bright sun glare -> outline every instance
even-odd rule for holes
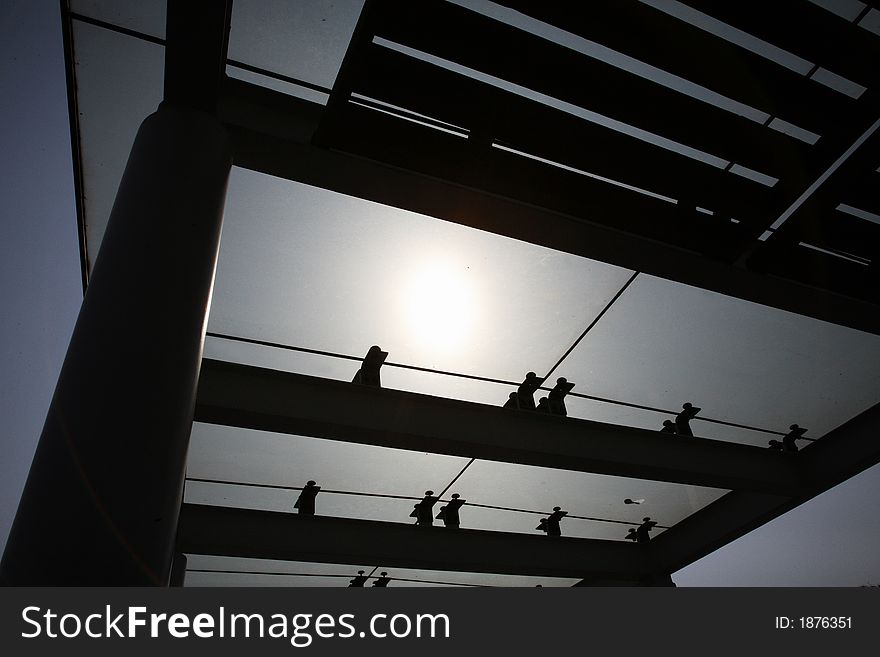
[[[476,301],[473,287],[467,279],[467,269],[463,266],[453,266],[449,264],[422,264],[409,281],[405,301],[407,323],[413,338],[426,347],[435,350],[447,350],[461,345],[473,326],[476,312]]]

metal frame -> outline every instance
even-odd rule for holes
[[[591,4],[592,20],[577,24],[560,5],[507,0],[502,4],[704,84],[823,134],[817,145],[809,147],[548,45],[444,2],[368,1],[327,108],[227,78],[218,91],[214,73],[192,87],[187,65],[199,61],[200,70],[223,71],[223,47],[196,48],[186,39],[197,31],[198,20],[170,35],[169,51],[187,53],[182,66],[171,65],[166,98],[211,110],[219,92],[219,115],[233,141],[234,164],[870,332],[880,334],[876,278],[877,267],[850,267],[812,255],[791,257],[791,238],[805,220],[810,234],[840,241],[822,217],[846,187],[844,172],[871,161],[877,145],[872,141],[792,222],[756,248],[755,237],[812,183],[878,116],[878,96],[873,88],[856,101],[833,92],[632,0],[601,0]],[[576,574],[589,582],[659,582],[664,576],[880,460],[880,448],[872,440],[880,421],[880,410],[874,407],[795,456],[697,438],[680,448],[665,435],[568,418],[549,418],[401,392],[375,389],[229,364],[205,361],[197,398],[196,419],[334,439],[736,489],[672,528],[646,546],[290,515],[183,505],[178,547],[188,551],[361,563],[366,559],[402,565],[490,572]],[[635,113],[632,104],[650,96],[657,104],[652,127],[665,126],[736,161],[781,177],[772,191],[577,121],[559,112],[376,47],[374,36],[443,56],[577,104],[585,102],[570,76],[546,75],[548,63],[561,61],[600,85],[607,75],[621,93],[604,107]],[[809,47],[817,56],[848,68],[851,55],[812,37],[789,34],[779,20],[807,3],[785,0],[785,8],[760,3],[763,18],[770,11],[774,20],[755,26],[741,5],[727,17],[734,24],[768,31],[770,41],[783,33],[793,49]],[[625,182],[638,183],[656,192],[674,193],[680,204],[625,193],[491,147],[495,139],[520,150],[588,170],[591,164]],[[352,91],[467,128],[466,139],[447,135],[348,103]],[[849,25],[810,5],[807,9],[812,30],[828,25],[862,56],[880,52],[876,43]],[[73,144],[78,145],[69,11],[62,0]],[[737,222],[700,223],[693,206],[715,199],[721,220],[754,206],[754,214]],[[492,48],[473,48],[473,38],[509,46],[514,52],[522,44],[536,63],[503,59]],[[661,32],[707,57],[686,56],[647,37]],[[583,158],[564,143],[568,130],[599,146]],[[634,158],[657,174],[622,180]],[[877,70],[857,66],[855,77],[864,84],[877,82]],[[444,94],[464,93],[474,101],[466,108],[444,101]],[[877,249],[878,230],[862,227],[860,241]],[[622,13],[630,31],[606,29],[615,24]],[[451,44],[442,35],[454,29],[462,38]],[[77,185],[78,219],[82,228],[81,185]],[[683,180],[700,182],[692,195]],[[712,142],[720,121],[725,137]],[[531,134],[524,125],[541,125],[541,133]],[[511,116],[496,112],[500,107],[517,110]]]

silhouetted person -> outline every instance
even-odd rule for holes
[[[503,408],[514,409],[519,409],[519,405],[518,396],[516,392],[511,392],[508,399],[503,406]]]
[[[768,441],[768,449],[776,451],[781,451],[779,452],[785,451],[785,447],[781,441],[773,439]]]
[[[381,387],[380,376],[380,369],[388,355],[388,352],[381,351],[380,347],[374,345],[369,350],[362,362],[361,367],[354,376],[353,381],[355,383],[377,387]]]
[[[315,499],[321,488],[317,486],[315,481],[310,480],[302,490],[294,506],[300,515],[315,515]]]
[[[548,399],[551,413],[562,416],[567,416],[567,410],[564,401],[565,396],[572,390],[575,384],[567,382],[566,378],[561,377],[557,379],[557,385],[548,393]]]
[[[460,525],[459,510],[467,501],[459,499],[460,495],[456,493],[451,496],[452,500],[442,507],[440,509],[436,518],[444,522],[445,527],[452,528],[458,528]]]
[[[543,383],[543,379],[537,377],[534,372],[528,372],[524,380],[520,385],[517,391],[517,397],[520,410],[535,410],[534,393]]]
[[[790,432],[783,438],[782,443],[785,451],[794,453],[798,451],[798,447],[795,441],[806,433],[807,429],[801,428],[796,424],[792,424],[790,427]]]
[[[425,492],[425,496],[422,501],[414,505],[413,510],[409,516],[417,519],[416,525],[433,526],[433,507],[439,498],[434,497],[433,491],[429,490]]]
[[[691,403],[683,403],[683,410],[676,416],[675,425],[676,433],[680,435],[689,436],[693,437],[693,433],[688,422],[692,419],[700,412],[701,408],[694,407]]]
[[[675,423],[671,420],[666,419],[663,423],[663,427],[659,432],[675,434],[676,430]]]
[[[542,397],[539,401],[536,410],[539,412],[550,414],[551,410],[549,401],[547,397]]]
[[[365,575],[363,570],[359,570],[357,576],[350,580],[349,587],[364,587],[366,581],[369,578]]]
[[[549,536],[561,536],[561,530],[560,523],[561,519],[567,515],[567,511],[561,511],[559,506],[553,508],[552,514],[539,522],[539,526],[535,528],[542,531]]]
[[[625,540],[630,540],[636,543],[639,539],[638,533],[636,528],[630,528],[626,536],[625,535]]]
[[[626,498],[623,503],[628,505],[635,504],[640,504],[644,502],[644,498],[636,500],[634,500],[630,498]]]
[[[375,587],[387,587],[390,580],[387,576],[387,572],[382,572],[380,577],[376,579],[372,586]]]
[[[635,530],[637,543],[645,543],[650,541],[650,537],[649,533],[657,524],[657,522],[651,520],[650,517],[644,517],[642,524]]]

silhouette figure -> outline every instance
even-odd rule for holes
[[[429,490],[425,492],[425,496],[422,501],[414,505],[413,510],[409,516],[417,518],[416,525],[433,526],[433,506],[438,501],[438,497],[434,497],[433,491]]]
[[[790,432],[783,438],[782,443],[785,451],[793,453],[799,451],[795,441],[806,433],[807,429],[801,428],[796,424],[792,424],[790,427]]]
[[[644,517],[642,524],[635,530],[637,543],[646,543],[650,541],[650,537],[649,533],[658,523],[650,519],[650,517]]]
[[[626,537],[625,535],[625,540],[630,540],[636,543],[639,539],[638,533],[636,528],[629,528]]]
[[[359,570],[357,576],[350,580],[349,587],[364,587],[366,581],[369,578],[365,575],[363,570]]]
[[[543,383],[544,379],[537,377],[534,372],[528,372],[524,380],[517,390],[517,399],[520,410],[535,410],[534,393]]]
[[[550,403],[547,397],[542,397],[539,401],[536,410],[539,412],[548,413],[552,413]]]
[[[550,412],[556,415],[567,416],[567,410],[564,401],[565,396],[572,390],[575,384],[567,382],[566,378],[561,377],[557,379],[557,385],[550,391],[548,396]]]
[[[624,504],[629,504],[627,505],[636,504],[640,504],[644,502],[645,500],[644,498],[636,500],[634,500],[630,498],[626,498],[625,500],[624,498]]]
[[[773,439],[768,441],[768,448],[775,451],[781,451],[779,452],[785,451],[785,447],[781,441]]]
[[[518,396],[516,392],[511,392],[507,401],[503,406],[503,408],[516,409],[518,410],[520,408],[519,405]]]
[[[676,416],[675,423],[676,434],[693,437],[693,433],[689,425],[689,421],[695,417],[700,412],[701,408],[694,407],[691,403],[688,402],[683,404],[683,410]]]
[[[663,423],[663,427],[659,432],[675,434],[676,430],[675,423],[671,420],[666,419]]]
[[[387,576],[387,572],[382,572],[381,577],[376,579],[372,586],[375,587],[387,587],[390,580]]]
[[[309,480],[306,485],[302,490],[294,506],[298,511],[300,515],[315,515],[315,500],[317,495],[321,489],[314,480]]]
[[[361,367],[355,375],[352,382],[377,387],[381,387],[380,376],[380,368],[387,358],[388,352],[381,351],[380,347],[373,345],[369,350],[363,360]]]
[[[567,511],[561,511],[560,507],[556,506],[548,517],[541,520],[537,529],[544,532],[549,536],[561,536],[561,530],[560,523],[561,519],[567,515]]]
[[[451,496],[452,500],[442,507],[440,509],[436,518],[443,521],[445,526],[449,528],[458,528],[460,525],[459,510],[467,501],[459,499],[460,495],[456,493]]]

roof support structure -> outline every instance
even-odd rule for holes
[[[177,547],[180,552],[252,558],[358,564],[373,563],[391,567],[558,577],[611,578],[636,582],[652,573],[651,562],[645,546],[626,542],[435,527],[331,517],[307,516],[285,513],[200,505],[184,504],[181,512]]]
[[[779,495],[795,495],[805,483],[788,455],[746,445],[697,438],[683,439],[652,431],[572,418],[552,416],[418,394],[354,384],[212,360],[203,361],[195,417],[197,421],[373,445],[604,474],[731,489],[744,489]]]

